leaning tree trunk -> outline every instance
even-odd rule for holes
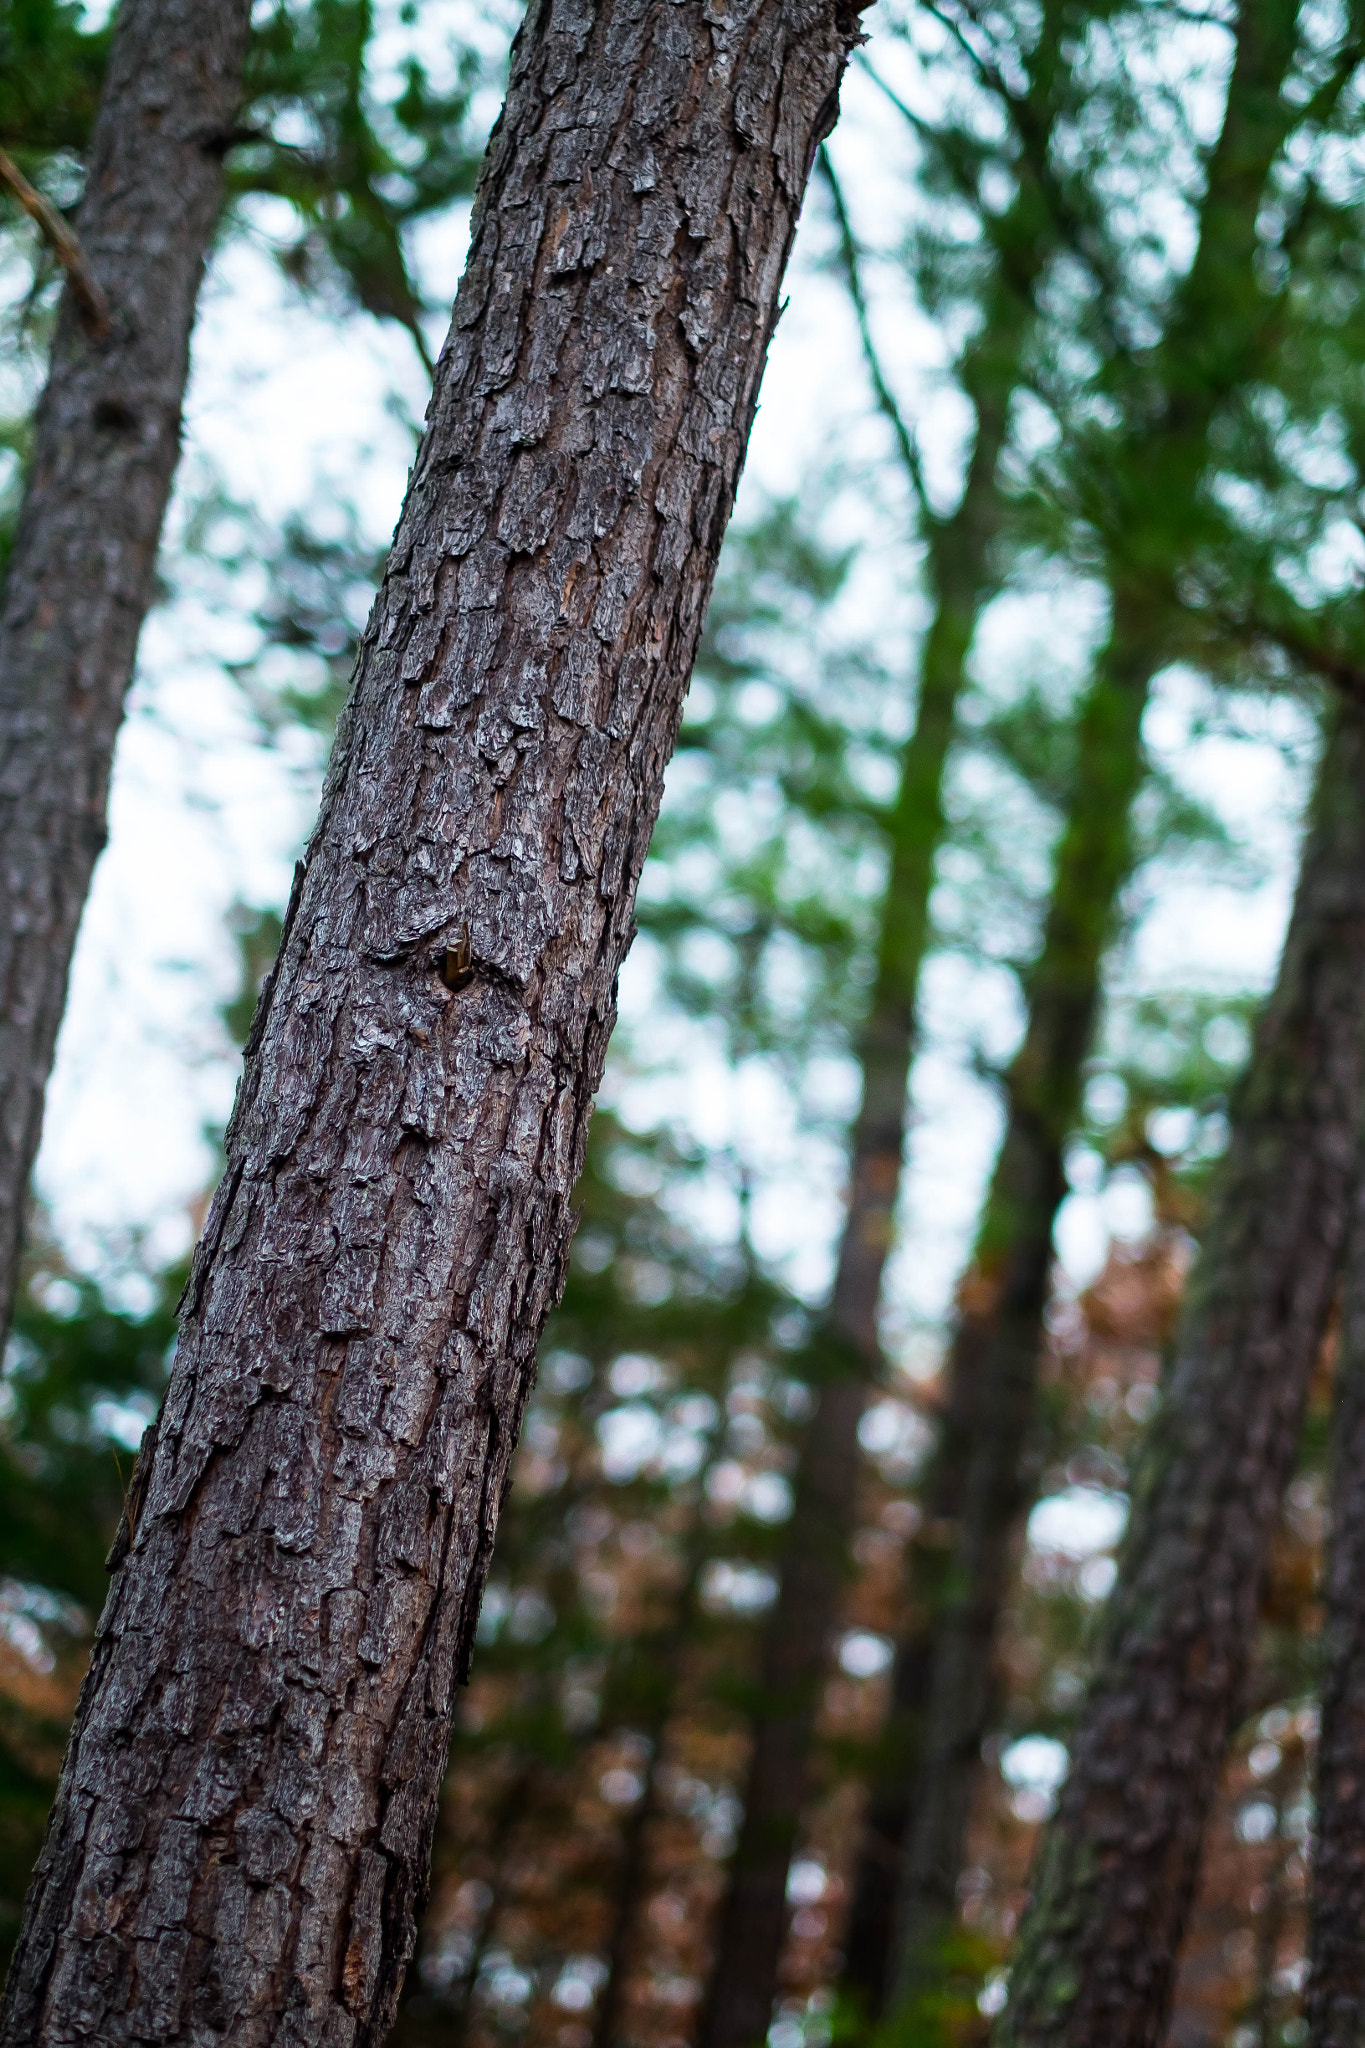
[[[859,25],[841,0],[755,0],[728,13],[700,0],[555,0],[533,6],[514,49],[509,96],[479,185],[470,256],[385,581],[365,634],[314,837],[296,878],[279,959],[254,1023],[221,1182],[187,1288],[179,1351],[155,1441],[145,1446],[0,2024],[5,2041],[374,2043],[391,2018],[422,1894],[456,1679],[463,1673],[542,1321],[561,1284],[590,1103],[602,1066],[638,880],[739,470],[805,182]]]
[[[1310,1927],[1310,1970],[1305,2007],[1310,2048],[1356,2048],[1365,2036],[1365,1175],[1356,1189],[1353,1225],[1345,1262],[1337,1365],[1321,1704]]]
[[[977,413],[977,435],[959,507],[927,532],[936,609],[925,639],[915,728],[906,744],[890,830],[890,869],[881,910],[877,980],[860,1047],[863,1093],[851,1144],[850,1182],[833,1291],[819,1345],[817,1406],[803,1438],[792,1516],[779,1564],[779,1594],[764,1630],[758,1698],[739,1838],[729,1871],[701,2030],[701,2048],[750,2048],[767,2037],[785,1932],[787,1875],[806,1801],[821,1685],[827,1673],[831,1635],[843,1605],[861,1462],[857,1432],[881,1362],[877,1312],[900,1189],[919,975],[927,945],[934,862],[944,823],[944,777],[975,623],[993,571],[992,552],[1003,511],[996,493],[995,473],[1045,247],[1031,207],[1019,202],[996,231],[1028,243],[996,287],[985,331],[963,371]],[[855,302],[863,313],[851,240],[837,190],[831,179]]]
[[[1060,842],[1043,943],[1028,985],[1028,1028],[1007,1080],[1007,1124],[946,1369],[947,1401],[922,1527],[912,1550],[908,1604],[914,1623],[898,1647],[884,1776],[873,1786],[855,1883],[846,1952],[848,1988],[865,2010],[878,2015],[889,2000],[912,2000],[931,1983],[953,1918],[969,1807],[993,1696],[995,1639],[1005,1595],[1011,1546],[1029,1490],[1027,1457],[1053,1259],[1053,1227],[1066,1190],[1064,1152],[1079,1115],[1081,1087],[1101,996],[1103,956],[1131,861],[1130,810],[1144,773],[1140,728],[1156,656],[1121,602],[1111,640],[1081,714],[1070,809]]]
[[[1007,2007],[994,2038],[1001,2048],[1153,2048],[1162,2039],[1178,1944],[1195,1878],[1201,1838],[1242,1683],[1271,1536],[1296,1449],[1305,1393],[1327,1318],[1354,1185],[1365,1070],[1365,711],[1341,711],[1325,757],[1284,955],[1233,1110],[1233,1129],[1162,1410],[1135,1478],[1132,1527],[1101,1640],[1097,1672],[1076,1730],[1069,1777],[1036,1865],[1032,1903],[1020,1934]]]
[[[84,268],[62,303],[0,620],[0,875],[6,907],[0,921],[0,1333],[8,1326],[28,1188],[75,940],[95,861],[104,843],[110,767],[142,622],[151,600],[159,536],[176,462],[195,302],[223,194],[223,162],[239,101],[250,8],[247,0],[125,0],[120,8],[77,223]]]

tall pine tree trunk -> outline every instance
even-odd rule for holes
[[[816,1410],[803,1439],[791,1521],[779,1564],[779,1591],[765,1630],[741,1829],[729,1872],[701,2030],[701,2048],[751,2048],[767,2036],[785,1931],[787,1874],[808,1793],[815,1725],[834,1627],[842,1608],[860,1465],[857,1431],[881,1364],[877,1312],[900,1189],[918,984],[927,944],[934,861],[944,824],[944,777],[976,619],[994,574],[993,549],[1003,513],[994,479],[1032,316],[1031,299],[1049,250],[1033,186],[1028,185],[995,230],[1000,258],[983,330],[963,365],[963,382],[976,412],[977,432],[961,500],[951,516],[928,523],[929,574],[937,605],[924,642],[915,728],[905,748],[890,829],[890,867],[880,918],[876,983],[859,1050],[863,1093],[851,1143],[850,1182],[832,1297],[821,1336]],[[848,271],[878,392],[886,392],[866,328],[850,230],[831,176]],[[1040,56],[1039,68],[1051,90],[1055,80]]]
[[[1176,1955],[1194,1883],[1203,1828],[1237,1705],[1276,1513],[1293,1465],[1307,1384],[1323,1335],[1354,1189],[1365,1073],[1365,714],[1354,707],[1340,712],[1325,756],[1282,964],[1233,1108],[1231,1146],[1216,1190],[1165,1399],[1135,1479],[1131,1529],[1103,1632],[1095,1677],[1076,1730],[1070,1774],[1035,1867],[1032,1902],[1020,1934],[1008,2005],[994,2037],[1002,2048],[1154,2047],[1163,2036]]]
[[[1144,771],[1140,731],[1154,656],[1138,618],[1120,604],[1109,646],[1081,714],[1070,811],[1061,838],[1041,951],[1029,979],[1026,1037],[1007,1078],[1007,1125],[946,1370],[948,1401],[921,1534],[911,1551],[911,1629],[898,1649],[886,1776],[873,1792],[855,1889],[848,1945],[848,1983],[866,2009],[879,2012],[888,1998],[911,1999],[934,1980],[940,1946],[951,1929],[970,1802],[993,1699],[994,1652],[1013,1539],[1030,1490],[1025,1450],[1034,1414],[1057,1211],[1066,1193],[1063,1152],[1078,1119],[1083,1073],[1101,997],[1103,956],[1130,861],[1129,812]]]
[[[1082,715],[1072,815],[1063,836],[1043,949],[1032,981],[1026,1040],[1009,1078],[1007,1128],[949,1361],[945,1428],[929,1487],[924,1533],[911,1553],[910,1630],[898,1651],[883,1775],[874,1786],[854,1892],[847,1951],[849,1988],[863,2008],[878,2013],[892,1996],[911,2010],[918,1995],[932,1992],[943,1941],[951,1929],[973,1785],[992,1704],[995,1642],[1006,1589],[1009,1552],[1031,1492],[1027,1445],[1042,1346],[1055,1217],[1065,1193],[1062,1153],[1078,1109],[1081,1072],[1098,1010],[1103,947],[1129,861],[1127,813],[1142,776],[1140,724],[1150,679],[1162,660],[1161,624],[1180,550],[1170,508],[1195,503],[1217,405],[1253,362],[1270,308],[1257,279],[1255,225],[1258,204],[1292,116],[1278,95],[1295,49],[1295,0],[1240,13],[1224,124],[1209,163],[1196,253],[1157,364],[1166,404],[1116,460],[1123,487],[1114,495],[1134,516],[1111,537],[1114,622],[1099,676]]]
[[[160,532],[176,461],[196,299],[223,192],[223,164],[239,102],[250,9],[246,0],[124,0],[118,15],[76,228],[88,272],[108,306],[103,317],[69,285],[61,308],[0,619],[0,1156],[0,1332],[8,1326],[29,1182],[76,936],[96,859],[104,844],[110,768],[141,626],[151,600]]]
[[[1365,2036],[1365,1175],[1358,1182],[1344,1273],[1337,1364],[1318,1761],[1310,1927],[1310,1971],[1306,2000],[1309,2048],[1355,2048]]]
[[[542,1321],[561,1284],[591,1098],[601,1072],[633,902],[749,428],[805,182],[859,24],[839,0],[755,0],[726,12],[697,0],[538,0],[516,41],[507,103],[479,183],[470,255],[383,587],[365,633],[313,840],[295,882],[279,959],[254,1023],[221,1182],[187,1288],[178,1355],[155,1439],[145,1447],[5,2001],[2,2041],[374,2043],[391,2019],[424,1886],[455,1683],[465,1664]]]

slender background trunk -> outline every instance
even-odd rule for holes
[[[1234,1109],[1232,1134],[1163,1407],[1134,1481],[1133,1521],[1059,1807],[1035,1867],[1032,1903],[1019,1936],[1008,2005],[994,2037],[1001,2047],[1154,2048],[1163,2035],[1175,1960],[1196,1873],[1200,1844],[1254,1632],[1258,1597],[1282,1491],[1291,1473],[1307,1386],[1324,1330],[1354,1187],[1365,1065],[1365,714],[1354,708],[1340,712],[1325,760],[1277,986],[1264,1012]]]
[[[1310,2048],[1355,2048],[1365,2036],[1365,1176],[1357,1184],[1353,1225],[1345,1262],[1336,1381],[1329,1541],[1328,1545],[1310,1927],[1310,1968],[1305,2007]]]
[[[250,10],[247,0],[126,0],[120,7],[76,227],[86,265],[108,304],[107,328],[82,311],[69,284],[63,299],[0,618],[0,1172],[0,1331],[9,1324],[28,1187],[76,936],[96,859],[104,844],[110,768],[141,626],[151,600],[160,532],[176,462],[196,298],[223,195],[223,161],[238,108]]]
[[[931,1480],[924,1533],[911,1553],[910,1632],[898,1651],[883,1775],[873,1789],[851,1914],[846,1981],[857,2002],[874,2012],[932,1991],[944,1940],[952,1928],[972,1791],[992,1707],[995,1647],[1013,1543],[1032,1490],[1028,1452],[1053,1254],[1052,1232],[1065,1191],[1064,1148],[1079,1113],[1082,1072],[1099,1012],[1104,951],[1131,858],[1128,815],[1142,778],[1141,717],[1163,653],[1161,625],[1181,538],[1170,508],[1195,504],[1216,407],[1240,377],[1269,316],[1254,265],[1256,209],[1289,122],[1277,95],[1295,48],[1295,7],[1278,0],[1276,7],[1240,17],[1227,111],[1201,200],[1199,245],[1160,358],[1162,411],[1122,453],[1118,499],[1132,518],[1113,538],[1113,620],[1109,643],[1081,717],[1073,807],[1062,838],[1043,948],[1031,979],[1026,1039],[1009,1077],[1007,1126],[950,1357],[943,1443]],[[900,1855],[894,1908],[890,1874]]]
[[[377,2042],[392,2016],[424,1887],[456,1678],[464,1670],[541,1324],[562,1282],[591,1098],[601,1072],[634,898],[749,428],[812,155],[832,123],[857,16],[835,4],[765,0],[723,16],[693,0],[544,0],[525,21],[475,207],[471,250],[385,582],[367,627],[312,843],[296,878],[278,963],[254,1022],[221,1184],[195,1262],[159,1433],[146,1445],[3,2009],[3,2040]]]
[[[860,1465],[857,1431],[880,1364],[877,1309],[900,1187],[916,986],[925,948],[934,852],[942,830],[942,777],[976,608],[963,576],[951,602],[942,602],[928,634],[919,718],[905,758],[892,829],[892,862],[883,909],[877,983],[861,1049],[863,1099],[853,1138],[849,1194],[836,1277],[821,1348],[816,1409],[804,1435],[789,1534],[779,1563],[779,1593],[764,1635],[752,1753],[743,1795],[744,1817],[728,1879],[702,2032],[703,2048],[747,2048],[766,2037],[784,1936],[786,1879],[808,1791],[814,1730],[832,1633],[842,1606]],[[993,470],[999,442],[988,438],[981,451]],[[985,561],[974,563],[984,581]]]
[[[891,1775],[873,1791],[866,1845],[857,1875],[848,1953],[857,1991],[874,2012],[889,1998],[909,1999],[933,1981],[942,1942],[951,1930],[970,1802],[993,1701],[994,1654],[1013,1541],[1033,1483],[1026,1450],[1034,1417],[1057,1212],[1066,1192],[1063,1152],[1079,1116],[1083,1076],[1101,998],[1103,956],[1131,860],[1129,814],[1144,772],[1140,728],[1154,656],[1141,637],[1141,621],[1122,609],[1080,719],[1071,805],[1061,839],[1042,947],[1029,981],[1026,1037],[1007,1078],[1007,1125],[946,1370],[948,1392],[941,1448],[931,1482],[923,1536],[911,1551],[911,1632],[899,1648],[893,1687],[896,1718],[887,1754],[914,1775]]]
[[[994,225],[1000,260],[984,331],[964,361],[962,380],[976,412],[977,432],[961,499],[951,517],[926,520],[929,575],[936,606],[924,642],[915,726],[905,748],[890,829],[890,869],[881,911],[876,982],[859,1049],[863,1093],[850,1148],[850,1181],[835,1281],[822,1335],[816,1409],[803,1441],[793,1513],[779,1566],[779,1592],[765,1631],[742,1826],[728,1878],[701,2032],[702,2048],[751,2048],[767,2036],[784,1938],[787,1876],[809,1790],[815,1725],[833,1632],[843,1604],[860,1466],[857,1430],[882,1363],[877,1319],[884,1269],[892,1247],[901,1180],[919,977],[927,947],[934,860],[944,829],[944,777],[975,623],[994,574],[993,548],[1003,514],[994,479],[1032,316],[1032,295],[1047,259],[1036,194],[1028,185],[1007,216]],[[858,312],[873,380],[916,482],[917,459],[873,353],[859,282],[856,252],[838,186],[829,173],[846,269]],[[1040,98],[1054,86],[1051,67],[1039,53]]]
[[[642,1790],[623,1828],[618,1869],[614,1870],[604,1958],[606,1974],[593,2017],[592,2048],[618,2048],[627,2001],[628,1976],[635,1953],[641,1915],[647,1902],[652,1834],[664,1808],[660,1773],[669,1723],[677,1710],[686,1664],[695,1644],[703,1576],[716,1541],[708,1515],[708,1487],[724,1442],[723,1406],[696,1478],[682,1551],[682,1576],[666,1623],[634,1647],[640,1668],[632,1678],[643,1694],[642,1709],[632,1719],[649,1746]]]

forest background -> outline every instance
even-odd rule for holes
[[[566,1304],[544,1349],[539,1391],[486,1605],[483,1660],[459,1720],[434,1899],[401,2022],[414,2040],[472,2028],[586,2048],[612,1999],[628,2039],[685,2040],[701,2003],[725,1858],[734,1847],[752,1698],[742,1681],[771,1602],[808,1390],[792,1363],[829,1288],[857,1095],[854,1046],[874,968],[887,821],[931,608],[928,545],[960,496],[976,423],[964,382],[1009,213],[1011,49],[1028,50],[1026,10],[876,11],[829,152],[836,183],[816,180],[682,741],[641,898]],[[510,11],[322,5],[260,11],[259,137],[241,155],[199,318],[185,455],[121,753],[111,831],[83,931],[50,1102],[37,1190],[42,1205],[17,1332],[5,1368],[1,1902],[12,1935],[100,1582],[128,1457],[156,1404],[172,1307],[464,251],[469,194],[514,24]],[[1035,1503],[1018,1550],[960,1909],[920,2037],[970,2040],[996,2005],[1032,1831],[1048,1811],[1064,1766],[1089,1620],[1112,1580],[1132,1445],[1155,1402],[1161,1352],[1247,1039],[1247,1017],[1269,983],[1287,911],[1320,705],[1310,683],[1265,658],[1192,655],[1162,669],[1142,724],[1145,782],[1057,1219],[1045,1400],[1032,1449]],[[1093,302],[1057,260],[1009,400],[998,533],[958,706],[920,1007],[913,1121],[881,1324],[886,1376],[862,1428],[856,1574],[834,1644],[790,1904],[773,2048],[828,2038],[865,1781],[902,1614],[899,1573],[922,1514],[944,1351],[1020,1038],[1074,758],[1076,716],[1107,618],[1107,594],[1083,509],[1065,488],[1068,437],[1103,436],[1107,339]],[[1291,1490],[1266,1625],[1276,1634],[1256,1712],[1239,1735],[1179,1993],[1172,2039],[1240,2042],[1298,2039],[1322,1445],[1312,1432]],[[1122,268],[1122,319],[1157,323],[1190,257],[1203,154],[1219,130],[1231,38],[1215,9],[1098,9],[1071,119]],[[1218,500],[1248,557],[1276,551],[1300,606],[1353,592],[1356,394],[1283,394],[1264,443]],[[57,206],[78,192],[80,113],[69,80],[98,75],[98,11],[11,5],[0,22],[11,83],[52,56],[54,125],[33,124],[36,89],[3,107],[0,136]],[[10,508],[20,476],[56,278],[39,235],[15,208],[2,215]],[[1344,115],[1318,176],[1343,221],[1358,203],[1359,146]],[[1305,9],[1304,94],[1353,23]]]

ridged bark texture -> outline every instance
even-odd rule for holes
[[[1072,1750],[1071,1770],[1035,1870],[1032,1903],[1021,1930],[1007,2008],[993,2037],[998,2048],[1153,2048],[1163,2038],[1177,1949],[1194,1883],[1203,1828],[1238,1702],[1272,1532],[1295,1457],[1307,1384],[1323,1337],[1355,1184],[1365,1064],[1365,712],[1341,710],[1324,761],[1278,982],[1260,1021],[1247,1073],[1234,1103],[1229,1153],[1218,1184],[1165,1399],[1135,1479],[1131,1530]]]
[[[219,1187],[188,1285],[178,1354],[155,1440],[145,1446],[0,2024],[4,2042],[375,2043],[391,2019],[424,1888],[455,1684],[464,1669],[542,1321],[562,1282],[591,1097],[600,1076],[634,898],[751,420],[811,157],[832,122],[857,15],[832,0],[540,0],[524,23],[475,205],[471,250],[384,584],[364,636],[312,843],[296,878],[278,964],[257,1012]]]
[[[753,2048],[767,2037],[785,1932],[787,1875],[809,1791],[815,1724],[832,1639],[844,1601],[860,1465],[857,1431],[881,1365],[877,1313],[901,1183],[919,975],[926,949],[934,863],[944,824],[944,777],[976,619],[993,573],[992,551],[1003,511],[995,490],[995,474],[1046,246],[1030,205],[1019,203],[996,229],[1007,250],[983,335],[970,351],[962,377],[977,414],[977,433],[960,504],[928,531],[929,573],[937,604],[924,641],[916,722],[904,752],[890,828],[890,866],[880,919],[877,979],[859,1050],[863,1092],[851,1144],[849,1192],[819,1366],[816,1410],[803,1439],[791,1524],[779,1563],[779,1593],[765,1629],[751,1757],[743,1795],[744,1815],[724,1898],[701,2032],[701,2048]]]
[[[1356,2048],[1365,2037],[1365,1177],[1357,1182],[1352,1230],[1344,1263],[1333,1432],[1330,1525],[1328,1545],[1310,1925],[1310,1969],[1305,2002],[1309,2048]]]
[[[68,287],[60,314],[0,620],[0,1211],[0,1331],[9,1325],[28,1188],[75,941],[93,869],[105,840],[110,769],[142,623],[150,602],[160,533],[176,461],[196,299],[223,195],[223,159],[239,103],[250,7],[247,0],[125,0],[119,10],[76,228],[90,273],[109,301],[109,331],[93,335]]]

